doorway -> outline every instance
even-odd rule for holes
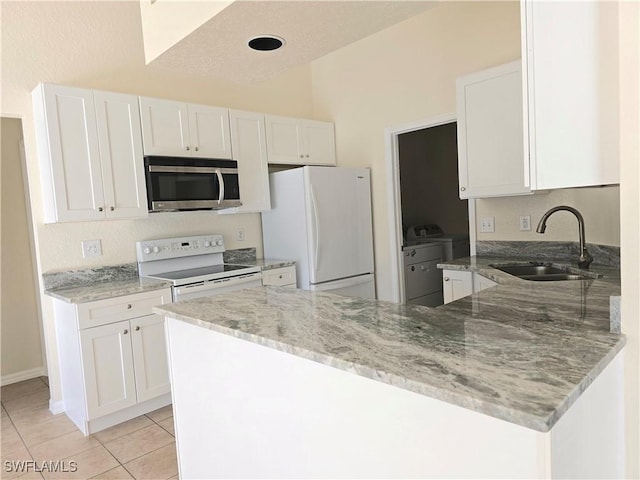
[[[0,275],[1,313],[1,384],[5,385],[37,377],[45,374],[39,299],[36,277],[33,243],[33,233],[31,229],[31,213],[25,172],[22,123],[22,119],[2,117],[0,127],[2,131],[1,145],[1,237],[2,253]]]
[[[394,290],[392,294],[394,302],[405,303],[407,291],[403,247],[409,244],[423,244],[431,241],[430,236],[440,234],[440,238],[463,239],[469,247],[464,257],[474,253],[475,229],[469,227],[475,224],[475,202],[459,199],[458,188],[456,122],[456,115],[450,114],[386,129],[388,173],[391,180],[389,197],[391,267]],[[427,229],[414,229],[425,225]]]

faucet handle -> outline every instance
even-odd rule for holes
[[[592,256],[588,251],[585,246],[585,248],[583,248],[580,255],[578,264],[579,268],[588,269],[590,265],[593,261],[593,257]]]

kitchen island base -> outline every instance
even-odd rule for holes
[[[619,478],[624,476],[623,428],[621,387],[622,351],[615,358],[548,432],[541,432],[401,388],[274,349],[172,318],[167,315],[167,335],[180,478],[429,478]]]

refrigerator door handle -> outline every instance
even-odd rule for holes
[[[312,185],[310,183],[311,203],[313,214],[314,219],[315,239],[315,270],[317,271],[319,268],[319,223],[317,210],[316,205],[315,193]]]

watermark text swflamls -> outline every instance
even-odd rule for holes
[[[33,460],[5,460],[3,466],[6,473],[48,472],[65,473],[74,473],[78,469],[76,460],[66,461],[62,460],[37,462]]]

